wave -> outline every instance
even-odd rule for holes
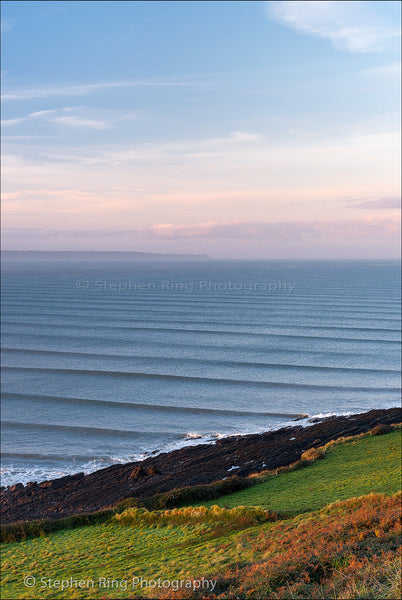
[[[219,351],[219,357],[224,352],[239,354],[241,349],[229,347],[225,344],[202,343],[186,343],[184,349],[182,343],[176,342],[148,340],[143,339],[140,346],[155,349],[175,348],[188,353],[188,349],[194,349],[206,351]],[[78,340],[77,336],[42,334],[28,334],[18,333],[8,334],[3,332],[2,337],[4,342],[15,343],[21,339],[21,347],[15,349],[23,351],[41,352],[37,345],[31,347],[25,345],[27,341],[38,345],[44,339],[58,342],[55,347],[59,348],[61,339],[67,342]],[[339,359],[355,357],[355,352],[350,349],[326,349],[324,350],[303,348],[303,355],[321,358],[328,357]],[[294,355],[293,349],[286,347],[267,348],[264,344],[249,344],[246,349],[268,355]],[[138,350],[131,340],[109,337],[105,340],[109,347],[114,344],[118,345],[119,349],[127,349],[127,354],[121,355],[127,357],[141,358],[141,355],[132,354],[133,350]],[[84,346],[83,350],[90,350],[90,352],[81,352],[85,355],[89,354],[95,356],[104,354],[97,351],[100,345],[104,349],[104,338],[90,337],[89,349]],[[359,357],[368,358],[376,355],[368,347],[366,352],[359,348]],[[166,354],[154,354],[150,357],[166,357]],[[71,352],[68,348],[65,352]],[[181,360],[181,354],[177,357]],[[50,352],[54,350],[43,350]]]
[[[214,326],[229,327],[234,326],[246,328],[261,328],[273,327],[277,329],[282,327],[287,329],[319,331],[323,330],[327,331],[354,332],[360,333],[364,332],[375,333],[400,333],[400,328],[341,326],[309,324],[302,325],[290,323],[286,316],[287,324],[276,323],[275,325],[270,325],[265,322],[261,323],[254,323],[213,321],[208,319],[207,323],[204,321],[185,320],[161,319],[122,319],[120,316],[114,319],[117,322],[122,322],[122,324],[108,325],[95,323],[85,327],[86,329],[97,328],[117,328],[142,329],[177,331],[177,328],[144,326],[140,327],[134,326],[126,327],[127,323],[163,323],[181,325],[180,331],[239,334],[264,334],[270,332],[255,332],[251,329],[245,331],[218,329],[185,329],[186,324],[205,326],[209,327]],[[71,322],[62,322],[52,323],[48,322],[44,323],[33,320],[23,320],[19,319],[15,321],[7,319],[2,319],[3,324],[16,325],[30,325],[34,326],[43,325],[47,327],[57,327],[62,328],[71,325]],[[69,315],[64,313],[56,314],[46,312],[35,314],[38,316],[54,317],[58,316],[75,318],[76,317],[84,317],[85,321],[89,320],[99,320],[100,317],[88,315]],[[400,322],[400,319],[388,319],[384,318],[385,321],[396,321]],[[24,313],[16,313],[7,313],[10,315],[23,315]],[[75,325],[73,320],[73,326],[80,327],[80,324]],[[110,320],[111,315],[107,315]],[[32,313],[25,313],[26,314],[32,315]]]
[[[109,436],[125,437],[130,438],[151,438],[158,439],[164,436],[170,439],[183,439],[186,434],[178,433],[167,433],[159,431],[143,431],[121,430],[108,428],[90,427],[83,426],[37,423],[32,423],[9,421],[2,421],[2,427],[12,429],[16,428],[30,430],[39,430],[51,432],[55,431],[74,432],[97,435],[106,434]]]
[[[296,285],[295,293],[280,296],[272,294],[242,293],[234,294],[220,293],[184,294],[181,298],[176,291],[175,296],[156,290],[152,292],[144,291],[134,297],[127,294],[120,297],[112,292],[108,297],[98,292],[93,291],[96,299],[88,293],[87,297],[75,293],[70,294],[71,287],[67,286],[59,287],[55,293],[54,288],[45,286],[41,287],[41,293],[45,292],[46,298],[39,297],[35,298],[37,289],[33,289],[28,299],[21,299],[21,292],[26,292],[26,286],[10,287],[6,290],[3,285],[2,296],[4,300],[18,300],[21,304],[30,303],[43,303],[52,304],[57,303],[63,306],[71,303],[90,307],[105,306],[121,307],[129,311],[134,307],[143,307],[155,306],[160,307],[162,297],[164,304],[171,306],[181,306],[185,307],[192,304],[197,305],[201,304],[213,308],[222,305],[238,305],[239,301],[252,307],[257,306],[282,305],[285,297],[287,303],[293,305],[305,305],[307,301],[310,306],[316,303],[330,307],[339,307],[386,308],[393,305],[398,306],[398,300],[369,298],[365,295],[352,296],[348,287],[347,301],[344,294],[337,294],[333,289],[330,294],[304,293]]]
[[[186,313],[179,309],[175,311],[149,311],[133,310],[131,315],[125,315],[122,310],[107,310],[98,315],[96,309],[81,313],[68,311],[56,312],[45,310],[40,312],[29,310],[9,310],[2,306],[3,319],[11,324],[18,323],[22,320],[27,324],[40,322],[37,318],[61,321],[70,324],[77,320],[82,320],[94,327],[99,323],[103,326],[105,317],[113,322],[134,326],[138,323],[160,324],[183,326],[190,325],[194,326],[241,327],[245,328],[274,326],[279,327],[283,326],[301,329],[312,328],[321,329],[369,330],[387,331],[397,329],[401,320],[399,311],[389,312],[383,310],[376,312],[356,311],[356,315],[351,310],[340,313],[329,309],[324,311],[317,309],[313,311],[299,310],[289,307],[285,310],[275,311],[253,311],[251,320],[245,318],[243,308],[241,317],[237,320],[226,320],[214,311],[204,312],[205,318],[196,320],[195,314],[190,312]],[[381,327],[382,323],[393,324],[395,328]],[[360,323],[365,326],[360,328]],[[300,320],[305,321],[301,325]],[[342,325],[338,324],[341,319]]]
[[[225,311],[232,306],[235,310],[241,304],[241,312],[250,312],[264,315],[293,312],[307,314],[323,314],[328,316],[328,309],[333,314],[345,315],[377,314],[381,317],[383,312],[399,315],[399,300],[391,300],[387,303],[369,303],[367,298],[357,303],[349,302],[336,303],[329,300],[327,295],[319,301],[312,302],[311,296],[307,299],[288,295],[280,298],[266,298],[260,301],[251,294],[246,297],[226,300],[222,296],[216,301],[212,302],[205,298],[201,298],[195,301],[188,296],[182,300],[175,299],[171,301],[165,297],[154,299],[147,299],[130,301],[127,297],[123,300],[115,297],[112,301],[104,302],[99,299],[95,301],[85,302],[79,301],[75,298],[65,299],[58,295],[53,299],[45,298],[21,300],[21,294],[10,297],[3,294],[1,301],[3,307],[41,309],[61,309],[60,315],[66,314],[66,310],[82,311],[86,314],[103,313],[133,314],[144,313],[160,315],[165,314],[169,315],[192,316],[199,314],[191,304],[202,305],[208,312]]]
[[[53,454],[31,453],[7,452],[2,452],[2,458],[18,459],[25,460],[48,460],[57,462],[66,463],[66,460],[77,460],[81,461],[100,460],[111,460],[110,457],[95,456],[87,455],[61,455]]]
[[[306,340],[333,341],[337,342],[341,341],[348,342],[400,344],[400,340],[393,340],[377,338],[355,338],[336,336],[310,335],[305,335],[279,332],[275,333],[255,331],[214,330],[208,329],[193,329],[166,327],[153,327],[105,325],[92,325],[88,327],[73,326],[45,323],[25,323],[21,321],[11,322],[3,321],[4,324],[21,326],[28,325],[45,329],[54,329],[63,330],[66,326],[70,330],[78,330],[81,336],[83,331],[99,330],[135,331],[151,332],[162,334],[167,333],[182,334],[193,334],[224,337],[225,336],[235,337],[260,338]],[[28,332],[30,336],[36,332]],[[57,337],[66,335],[62,333]],[[85,333],[86,337],[92,337]]]
[[[6,353],[26,354],[52,356],[85,358],[96,359],[100,358],[125,360],[130,361],[141,360],[152,361],[158,364],[165,363],[171,363],[175,364],[179,363],[194,364],[198,365],[202,364],[215,366],[255,368],[271,368],[287,370],[291,369],[302,370],[308,370],[328,372],[339,372],[369,374],[369,373],[380,374],[386,373],[391,374],[399,374],[401,370],[395,369],[380,369],[345,367],[337,367],[310,365],[300,365],[288,363],[268,363],[237,361],[213,360],[198,358],[178,357],[132,356],[117,354],[89,353],[64,351],[40,350],[9,348],[2,347],[1,352]]]
[[[83,404],[133,409],[137,410],[139,409],[161,412],[177,412],[198,415],[215,415],[228,416],[273,417],[295,419],[300,417],[301,413],[268,412],[205,408],[182,406],[174,406],[114,401],[92,399],[69,397],[60,397],[36,395],[32,396],[28,394],[4,393],[2,398],[21,398],[31,400],[45,401],[58,403],[63,402],[74,404]]]
[[[8,334],[3,331],[2,336],[4,342],[9,337],[11,343],[15,343],[18,339],[22,338],[24,344],[27,340],[31,340],[37,343],[43,339],[47,341],[52,340],[56,341],[58,347],[61,340],[69,341],[80,339],[75,335],[62,334],[22,333],[16,333]],[[333,358],[351,358],[351,350],[335,350],[326,348],[325,352],[320,350],[303,348],[303,355],[309,355],[321,358],[325,356]],[[109,344],[116,343],[119,347],[126,346],[130,349],[130,353],[122,356],[132,356],[133,347],[132,341],[119,338],[111,337],[103,338],[99,336],[91,336],[87,335],[85,338],[90,340],[92,344],[100,344],[104,347],[105,341]],[[213,343],[196,343],[186,342],[185,350],[192,349],[200,350],[225,351],[231,352],[233,350],[225,344]],[[183,343],[159,340],[158,341],[142,339],[141,346],[161,348],[178,349],[183,350]],[[246,350],[260,352],[267,354],[272,354],[274,350],[262,345],[255,344],[253,345],[248,344]],[[288,355],[290,353],[294,354],[293,349],[276,347],[274,351],[275,356],[283,354]],[[365,358],[373,357],[373,352],[364,352],[362,348],[359,348],[359,358]],[[36,348],[18,348],[18,350],[36,352]]]
[[[291,389],[321,390],[354,391],[359,391],[392,392],[399,391],[400,387],[390,387],[384,388],[368,386],[338,386],[290,383],[252,380],[230,379],[175,375],[150,373],[117,371],[93,370],[45,368],[25,367],[3,367],[3,371],[19,372],[26,373],[45,373],[49,374],[82,375],[115,377],[126,377],[136,379],[154,379],[171,381],[192,382],[198,382],[206,384],[215,384],[239,386]]]

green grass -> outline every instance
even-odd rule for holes
[[[56,532],[40,537],[2,545],[2,598],[64,598],[126,598],[141,595],[141,590],[100,589],[96,584],[100,576],[121,581],[129,581],[134,577],[173,579],[202,576],[208,577],[232,567],[261,561],[262,551],[258,541],[262,535],[280,541],[284,528],[296,529],[313,516],[309,514],[285,521],[263,523],[250,526],[250,522],[231,522],[224,510],[222,519],[179,522],[172,518],[131,523],[123,518],[100,524]],[[400,453],[401,431],[395,430],[387,435],[365,437],[330,448],[323,458],[297,470],[282,473],[252,487],[223,497],[208,503],[229,507],[241,505],[258,505],[276,512],[292,515],[319,509],[332,502],[374,492],[391,494],[400,490]],[[40,589],[40,579],[44,577],[63,580],[72,577],[76,579],[92,579],[95,583],[94,589]],[[36,576],[37,584],[31,589],[24,587],[23,580],[26,575]],[[328,514],[334,515],[338,509],[330,507]]]
[[[107,591],[96,588],[83,591],[69,589],[67,593],[60,590],[40,589],[40,577],[67,579],[73,575],[75,579],[91,579],[97,581],[101,576],[119,580],[130,580],[137,575],[152,579],[175,579],[185,576],[189,571],[207,574],[219,569],[227,562],[240,559],[236,550],[236,543],[232,543],[233,532],[225,531],[222,536],[217,533],[215,524],[177,525],[160,527],[154,526],[134,527],[113,522],[69,531],[57,532],[45,537],[4,545],[2,571],[3,575],[2,588],[5,598],[128,598],[125,590],[113,591],[113,596],[105,595]],[[23,577],[29,574],[34,575],[38,583],[30,597],[23,585]],[[256,559],[251,549],[242,556],[248,560]],[[207,537],[214,537],[210,542]]]
[[[210,502],[203,502],[204,507],[215,504],[229,508],[240,505],[258,505],[276,512],[292,515],[321,508],[329,503],[375,492],[392,494],[401,489],[401,430],[397,429],[386,435],[364,437],[360,439],[335,446],[328,450],[324,457],[300,469],[270,477],[266,481],[255,486],[220,498]]]

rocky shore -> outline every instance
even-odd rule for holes
[[[150,457],[140,462],[114,465],[87,475],[81,473],[39,483],[33,482],[26,485],[17,484],[1,491],[0,504],[3,524],[7,523],[40,519],[57,519],[80,513],[88,513],[111,507],[127,497],[145,498],[154,494],[188,486],[215,482],[234,475],[245,476],[269,469],[273,469],[290,464],[300,459],[302,453],[312,447],[320,446],[336,438],[365,432],[380,424],[401,423],[402,411],[399,407],[346,416],[327,417],[306,427],[298,425],[260,434],[223,438],[214,443],[188,447]]]

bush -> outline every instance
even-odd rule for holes
[[[150,510],[158,510],[184,506],[185,505],[196,504],[201,502],[215,499],[255,485],[256,482],[251,479],[236,476],[211,484],[204,485],[190,486],[172,490],[168,492],[157,494],[153,496],[139,500],[135,500],[136,505],[140,504]]]
[[[115,514],[114,520],[123,525],[146,526],[155,524],[164,526],[203,523],[226,523],[232,525],[250,526],[269,521],[276,521],[279,517],[274,513],[260,507],[250,507],[240,506],[229,509],[227,509],[214,505],[208,508],[203,506],[175,508],[171,510],[157,511],[149,511],[143,508],[128,508],[122,513]]]
[[[321,458],[325,455],[325,451],[324,447],[321,447],[317,448],[311,448],[304,452],[301,456],[301,460],[307,462],[312,462],[320,458]]]
[[[379,424],[370,430],[370,434],[373,435],[380,435],[384,434],[389,433],[393,430],[392,426],[383,424]]]
[[[69,529],[102,523],[108,521],[116,512],[112,510],[105,510],[87,514],[80,514],[57,520],[47,520],[25,521],[2,525],[0,531],[0,542],[10,542],[19,541],[31,537],[38,537],[46,534],[64,529]]]

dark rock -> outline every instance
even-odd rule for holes
[[[155,475],[160,474],[160,471],[156,465],[153,465],[149,467],[148,466],[147,471],[148,475],[152,475],[151,476]]]
[[[234,437],[228,437],[226,438],[222,438],[216,441],[216,445],[220,446],[229,444],[233,441]]]
[[[52,481],[53,486],[52,484],[53,489],[63,488],[66,484],[78,482],[76,481],[79,480],[83,477],[85,477],[85,474],[81,472],[73,475],[69,475],[56,479]]]
[[[9,487],[8,489],[10,492],[20,490],[24,488],[24,485],[22,483],[18,483]]]
[[[130,479],[138,480],[146,476],[147,473],[146,472],[142,467],[143,466],[136,466],[131,472],[129,476]]]

